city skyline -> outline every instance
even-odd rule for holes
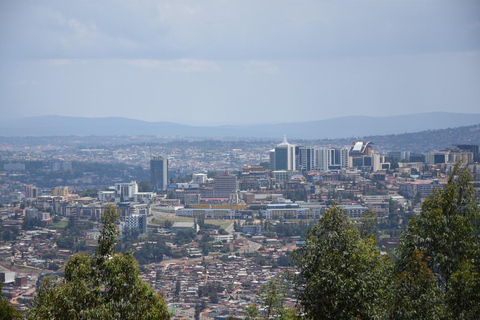
[[[0,108],[3,118],[49,115],[96,117],[116,116],[151,121],[165,121],[194,125],[273,123],[329,119],[349,115],[384,116],[438,111],[476,113],[480,99],[480,13],[480,4],[474,1],[454,2],[447,1],[431,2],[418,1],[402,2],[369,1],[365,2],[273,2],[175,1],[153,1],[102,3],[91,2],[71,3],[52,1],[41,2],[23,1],[0,3],[0,80]]]

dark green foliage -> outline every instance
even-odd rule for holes
[[[197,216],[196,222],[198,225],[200,229],[204,229],[205,227],[205,218],[203,216],[199,216],[198,218]]]
[[[199,287],[199,292],[198,290],[199,297],[208,296],[210,300],[211,303],[218,303],[218,291],[222,291],[223,290],[218,283],[214,282],[209,282],[204,286]]]
[[[46,223],[42,222],[39,218],[35,217],[27,217],[23,220],[22,225],[22,229],[25,230],[32,230],[36,228],[37,227],[45,227]]]
[[[97,198],[98,194],[98,189],[96,188],[88,188],[84,190],[80,192],[79,191],[79,196],[82,197],[88,197]]]
[[[467,169],[456,166],[453,171],[444,190],[438,190],[426,199],[422,207],[422,214],[412,217],[405,235],[402,240],[398,249],[399,259],[397,265],[397,271],[401,273],[408,269],[408,261],[417,251],[422,254],[422,258],[426,265],[435,274],[437,288],[444,295],[448,318],[476,319],[480,318],[480,294],[480,281],[479,277],[480,265],[480,240],[480,211],[474,197],[474,190],[472,186],[470,174]]]
[[[376,240],[373,236],[362,238],[358,229],[353,226],[347,219],[345,211],[337,206],[333,206],[307,234],[306,245],[293,253],[292,258],[300,272],[299,276],[294,278],[299,302],[307,318],[316,319],[364,319],[384,316],[386,310],[384,297],[386,293],[387,282],[385,274],[387,265],[382,259],[376,245]]]
[[[299,189],[292,191],[288,191],[285,193],[285,197],[293,201],[293,202],[300,201],[306,201],[307,199],[307,194],[306,190],[302,188],[303,189]]]
[[[286,255],[282,255],[278,257],[277,262],[279,266],[287,266],[291,265],[290,260],[290,254],[287,253]]]
[[[263,317],[265,319],[281,319],[279,320],[287,319],[287,310],[285,304],[285,300],[287,292],[287,284],[280,279],[272,279],[264,286],[262,286],[260,294],[260,300],[265,313]]]
[[[470,174],[466,169],[455,167],[444,190],[438,190],[425,200],[421,214],[411,217],[407,230],[397,251],[398,258],[393,269],[389,259],[381,259],[376,248],[376,231],[375,216],[367,214],[359,228],[354,228],[341,209],[335,207],[327,212],[314,228],[307,233],[306,246],[294,252],[293,257],[301,276],[294,278],[299,302],[307,318],[318,319],[363,319],[378,318],[401,319],[480,319],[480,311],[480,214],[474,195]],[[389,222],[391,228],[398,228],[398,218],[407,219],[411,216],[391,203]]]
[[[219,228],[218,231],[220,235],[227,235],[229,234],[225,229],[221,228]]]
[[[138,228],[131,228],[127,226],[122,230],[123,241],[125,242],[128,241],[135,241],[137,240],[139,235],[139,231]]]
[[[254,253],[247,253],[246,252],[245,257],[252,258],[253,261],[257,264],[261,266],[271,265],[272,263],[272,256],[268,255],[268,256],[261,255],[261,254],[257,252],[252,252]]]
[[[261,286],[259,300],[261,308],[259,309],[256,304],[251,304],[246,308],[247,320],[273,319],[280,320],[290,320],[299,319],[298,310],[286,306],[285,300],[287,295],[289,284],[282,274],[279,277],[271,280],[265,285]]]
[[[305,238],[308,230],[312,227],[312,224],[306,223],[304,221],[300,221],[297,223],[293,223],[285,224],[279,223],[272,225],[267,221],[265,222],[264,231],[270,230],[274,231],[279,238],[295,236],[300,236],[301,238]]]
[[[212,236],[208,235],[203,235],[199,243],[199,247],[201,248],[202,252],[203,255],[207,256],[210,252],[214,250],[213,246],[210,242],[214,240],[214,239]]]
[[[175,292],[175,296],[178,298],[180,294],[181,286],[181,284],[179,280],[177,280],[176,283]]]
[[[198,320],[200,319],[200,315],[201,311],[202,311],[201,306],[200,304],[195,304],[195,309],[194,320]]]
[[[138,191],[141,192],[150,192],[152,191],[151,182],[147,180],[143,180],[145,181],[140,181],[138,184]]]
[[[56,239],[56,243],[58,247],[65,249],[72,249],[76,247],[80,249],[84,247],[84,243],[79,242],[79,238],[83,232],[80,227],[77,223],[75,218],[72,214],[69,218],[67,227],[63,230],[60,236]]]
[[[480,275],[479,264],[477,261],[476,266],[471,263],[463,261],[452,275],[450,279],[449,289],[446,295],[447,304],[450,308],[450,314],[458,319],[479,319],[480,313]]]
[[[259,165],[263,167],[265,171],[266,170],[270,170],[270,163],[268,162],[261,162]]]
[[[422,253],[416,251],[409,259],[403,272],[395,276],[392,289],[393,295],[393,301],[390,319],[441,319],[445,315],[445,311],[442,294],[436,284],[436,279],[434,273],[427,266],[423,259]]]
[[[48,278],[44,280],[33,303],[33,307],[28,311],[27,319],[166,319],[170,317],[163,297],[154,292],[151,287],[140,279],[137,263],[132,254],[118,254],[115,250],[115,244],[117,233],[115,224],[118,215],[114,207],[110,206],[105,211],[103,219],[104,226],[99,239],[99,245],[93,255],[81,254],[74,255],[65,265],[65,280],[61,283],[55,283]]]
[[[173,222],[167,219],[167,221],[166,219],[164,223],[164,227],[165,229],[169,229],[173,226]]]
[[[360,235],[362,238],[366,238],[373,237],[375,240],[377,231],[376,222],[377,215],[373,210],[370,210],[366,211],[359,225],[359,229]]]
[[[194,229],[188,228],[190,229],[179,230],[175,238],[175,244],[179,245],[183,245],[184,244],[189,243],[195,239],[196,235],[196,233]]]
[[[168,247],[163,239],[156,239],[152,237],[148,237],[143,246],[139,249],[135,251],[134,256],[139,262],[141,265],[149,263],[155,263],[163,261],[163,255],[171,255],[171,251],[170,247]]]
[[[18,235],[18,228],[14,228],[14,227],[12,228],[8,228],[3,230],[2,236],[2,240],[7,241],[16,240],[16,239]]]
[[[0,319],[5,320],[23,319],[22,318],[22,313],[18,311],[9,303],[8,299],[4,298],[1,289],[2,291],[2,284],[0,281]]]

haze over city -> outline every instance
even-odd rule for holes
[[[3,119],[47,115],[90,117],[106,117],[115,116],[151,121],[168,121],[186,124],[206,125],[299,122],[353,115],[384,116],[440,111],[447,112],[478,113],[480,96],[480,3],[476,1],[254,1],[81,1],[2,1],[0,7],[0,109]]]
[[[480,319],[480,0],[455,1],[341,0],[135,0],[17,0],[0,2],[0,320],[77,319],[248,320],[365,319]]]

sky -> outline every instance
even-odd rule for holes
[[[206,0],[184,1],[117,0],[79,1],[59,0],[9,1],[0,1],[0,115],[5,118],[13,118],[50,115],[85,117],[123,117],[148,121],[165,121],[195,125],[277,123],[319,120],[352,115],[385,116],[440,111],[449,112],[480,113],[480,1],[386,0],[355,1],[315,0]]]

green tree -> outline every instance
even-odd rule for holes
[[[478,267],[471,263],[463,261],[455,272],[451,276],[449,285],[449,289],[446,295],[446,300],[449,307],[450,315],[454,315],[458,319],[479,319],[480,311],[480,271]]]
[[[262,306],[265,309],[263,319],[281,319],[279,320],[287,319],[287,310],[285,305],[285,301],[287,289],[286,285],[281,280],[277,279],[271,279],[266,285],[261,288],[260,299]]]
[[[88,188],[80,192],[79,191],[79,196],[82,197],[89,197],[96,198],[98,195],[98,189],[94,187],[95,188]]]
[[[349,319],[381,317],[385,316],[386,310],[387,266],[377,249],[376,241],[374,236],[362,237],[358,229],[352,225],[347,218],[345,210],[335,205],[329,210],[325,214],[307,234],[305,246],[294,251],[292,257],[300,273],[298,277],[294,277],[295,288],[299,302],[307,318],[316,319]]]
[[[408,228],[398,248],[399,259],[397,265],[397,272],[402,272],[407,269],[408,261],[416,251],[422,253],[423,260],[436,277],[438,289],[445,295],[448,317],[454,318],[473,319],[480,319],[480,295],[476,293],[480,291],[480,280],[479,276],[480,266],[480,238],[480,211],[474,197],[474,191],[470,174],[466,168],[455,166],[444,190],[438,189],[424,201],[421,214],[414,216],[410,219]]]
[[[363,238],[367,238],[373,236],[376,240],[377,229],[376,224],[376,220],[377,216],[376,212],[370,209],[370,210],[366,211],[359,226],[360,236]]]
[[[268,162],[261,162],[259,165],[263,167],[264,170],[270,170],[270,163]]]
[[[205,225],[205,217],[203,216],[198,216],[196,220],[196,222],[198,225],[200,229],[204,229]]]
[[[152,191],[151,182],[147,180],[143,180],[145,181],[140,181],[138,184],[138,191],[141,192],[150,192]]]
[[[421,252],[416,251],[409,259],[404,271],[394,277],[392,290],[393,294],[393,300],[391,305],[392,309],[390,313],[390,319],[441,319],[445,315],[445,311],[442,293],[437,286],[435,276],[431,269],[425,263]]]
[[[418,192],[415,193],[414,202],[413,200],[414,204],[415,205],[421,203],[421,194]]]
[[[21,312],[17,311],[9,302],[3,295],[1,289],[2,291],[2,285],[3,285],[0,281],[0,319],[7,320],[21,319],[23,317],[22,316]]]
[[[245,311],[247,315],[245,319],[248,320],[254,320],[258,319],[259,315],[259,313],[258,306],[255,304],[250,304],[246,309]]]
[[[167,219],[164,221],[164,227],[165,229],[169,229],[173,226],[173,222]]]
[[[390,199],[389,200],[389,215],[394,214],[397,210],[398,206],[398,202],[396,200]]]
[[[45,225],[46,224],[36,217],[27,217],[23,220],[22,225],[22,229],[25,230],[32,230],[36,228],[34,227],[44,227]]]
[[[12,240],[12,234],[10,230],[11,229],[6,229],[3,233],[2,238],[4,241],[8,241]]]
[[[175,291],[175,295],[177,298],[178,299],[180,294],[181,288],[181,284],[179,280],[176,281]]]
[[[247,307],[245,311],[247,315],[247,320],[261,319],[270,320],[268,319],[289,320],[293,320],[298,318],[298,310],[286,306],[285,302],[289,285],[289,284],[283,274],[279,277],[271,280],[265,285],[261,287],[259,300],[260,302],[260,309],[256,304],[252,304]]]
[[[43,281],[31,308],[28,312],[26,319],[169,319],[170,315],[163,297],[158,294],[146,283],[141,280],[137,263],[132,253],[122,254],[116,253],[115,244],[117,236],[116,223],[118,215],[114,206],[108,206],[104,212],[103,221],[103,229],[99,238],[99,244],[93,255],[81,254],[74,255],[65,265],[65,279],[58,284],[47,278]]]

